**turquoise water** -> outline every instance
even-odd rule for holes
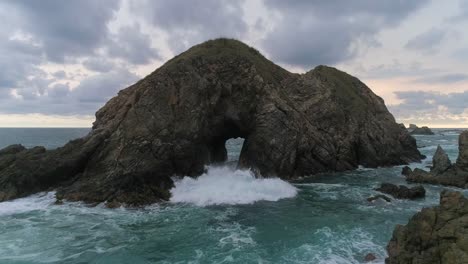
[[[326,174],[302,179],[289,183],[276,179],[254,179],[249,171],[237,171],[230,166],[210,169],[196,180],[186,178],[177,181],[171,202],[138,209],[107,209],[102,206],[88,207],[80,203],[66,203],[62,205],[53,205],[54,193],[45,193],[0,204],[0,263],[362,263],[366,253],[374,253],[378,258],[377,263],[382,263],[386,254],[385,247],[396,224],[405,224],[412,215],[423,207],[437,204],[440,187],[426,185],[427,198],[415,201],[401,201],[369,203],[366,198],[377,193],[372,189],[384,182],[407,184],[400,174],[401,167],[370,169],[363,168],[345,173]],[[439,130],[435,136],[416,136],[421,152],[429,157],[423,163],[410,166],[424,168],[429,165],[437,144],[442,144],[453,161],[457,155],[457,131],[448,132]],[[69,129],[60,132],[59,140],[52,131],[39,141],[51,148],[56,147],[58,141],[65,142],[79,134],[88,132]],[[22,138],[16,133],[14,142],[5,141],[6,132],[0,129],[1,139],[0,146],[17,142],[27,142],[28,146],[34,145],[35,131],[26,131],[28,140]],[[242,146],[242,140],[238,139],[227,142],[229,160],[235,160]]]

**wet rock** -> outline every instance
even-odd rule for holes
[[[411,168],[408,166],[404,166],[401,173],[402,175],[407,176],[411,174],[412,172]]]
[[[380,199],[383,200],[388,203],[389,202],[391,202],[391,198],[388,197],[384,195],[379,194],[381,195],[375,195],[368,198],[367,199],[368,202],[373,202]]]
[[[433,160],[434,166],[430,172],[425,171],[420,169],[416,169],[407,175],[407,181],[411,182],[422,183],[439,184],[437,185],[453,186],[461,188],[468,188],[468,156],[467,152],[468,140],[468,131],[463,131],[459,137],[459,155],[456,163],[445,169],[451,162],[441,148],[437,150]]]
[[[304,74],[291,73],[272,63],[254,49],[238,41],[225,39],[217,39],[198,45],[177,56],[137,83],[121,91],[97,112],[92,131],[86,137],[69,143],[62,148],[48,151],[23,150],[4,163],[10,164],[0,170],[0,189],[3,193],[0,200],[16,198],[46,189],[57,188],[57,198],[97,203],[112,201],[128,205],[141,205],[169,199],[169,190],[173,185],[171,176],[196,176],[202,174],[206,164],[224,162],[227,158],[225,143],[230,138],[241,137],[245,139],[238,166],[242,168],[249,168],[265,177],[276,176],[286,179],[328,171],[341,171],[353,169],[360,165],[367,167],[387,166],[419,161],[421,157],[414,138],[404,129],[397,124],[380,97],[376,96],[367,86],[356,78],[331,67],[319,66]]]
[[[371,253],[370,253],[366,255],[364,259],[365,262],[369,262],[373,261],[377,259],[375,255]]]
[[[423,186],[418,186],[409,188],[403,185],[399,185],[399,186],[393,184],[387,183],[383,183],[380,187],[375,190],[388,194],[389,194],[395,198],[400,199],[413,199],[424,198],[425,196],[425,190]]]
[[[456,162],[456,166],[460,169],[463,170],[468,171],[468,131],[464,131],[460,134],[459,139],[459,155]]]
[[[407,263],[422,264],[449,264],[468,263],[468,201],[460,192],[454,192],[442,191],[440,199],[440,205],[435,207],[422,209],[422,211],[414,215],[405,226],[399,225],[395,228],[391,239],[387,246],[388,257],[384,262],[388,264],[403,264]]]
[[[431,172],[436,174],[440,174],[448,170],[452,165],[450,160],[448,156],[445,151],[444,151],[440,145],[438,145],[437,149],[433,157],[433,165],[431,169]]]
[[[410,128],[410,134],[413,135],[434,135],[434,134],[430,128],[426,126],[420,127],[415,126],[415,124],[412,128],[411,123]]]

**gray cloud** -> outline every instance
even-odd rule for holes
[[[83,64],[84,67],[91,71],[100,72],[108,72],[112,69],[113,69],[115,65],[110,61],[106,59],[102,58],[89,58],[84,61]]]
[[[405,46],[407,49],[423,51],[432,50],[432,51],[440,45],[445,37],[446,37],[447,32],[439,28],[431,28],[431,29],[421,34],[417,35],[413,38],[409,40]]]
[[[153,59],[160,58],[157,50],[151,47],[151,40],[149,35],[141,33],[140,25],[136,24],[132,26],[125,26],[119,29],[118,33],[112,38],[111,43],[108,48],[109,54],[112,57],[121,58],[133,64],[145,64],[149,63]]]
[[[109,0],[104,0],[96,1],[92,0],[70,1],[48,0],[35,1],[33,0],[9,0],[4,3],[21,17],[18,24],[19,28],[28,34],[32,35],[34,40],[41,44],[43,50],[49,60],[56,62],[63,62],[68,57],[81,56],[93,54],[96,48],[97,48],[106,41],[108,33],[107,23],[113,18],[115,12],[119,7],[119,1]]]
[[[274,59],[284,63],[310,68],[318,64],[332,64],[352,58],[357,54],[356,42],[360,41],[370,46],[376,45],[375,34],[384,28],[396,26],[409,15],[423,6],[428,1],[375,1],[369,0],[347,1],[311,1],[307,0],[291,1],[273,0],[264,2],[268,8],[281,14],[282,19],[266,38],[263,42],[264,47]]]
[[[468,20],[468,1],[464,0],[460,1],[460,2],[458,10],[459,10],[459,13],[447,19],[448,22],[455,23],[466,21]]]
[[[247,31],[247,26],[243,18],[243,11],[242,7],[243,1],[215,0],[173,0],[169,1],[161,0],[149,0],[145,1],[131,2],[133,12],[143,15],[151,24],[169,33],[169,43],[172,50],[176,52],[180,52],[193,45],[212,38],[223,37],[230,37],[241,38],[243,34]]]
[[[428,76],[421,78],[419,78],[412,81],[418,83],[433,84],[450,84],[464,81],[468,80],[468,74],[460,73],[454,73],[452,74],[445,74],[432,76]]]
[[[421,114],[433,112],[437,112],[441,106],[447,109],[451,113],[456,115],[464,112],[468,107],[468,91],[445,94],[438,92],[412,91],[401,91],[394,94],[404,102],[395,106],[391,106],[392,112],[396,113],[401,116],[406,116],[412,114]]]

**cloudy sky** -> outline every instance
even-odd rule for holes
[[[172,57],[193,45],[217,37],[237,38],[258,49],[269,59],[293,72],[304,72],[322,64],[334,66],[360,78],[377,94],[383,97],[390,110],[400,122],[439,127],[468,127],[468,13],[468,0],[453,1],[421,0],[404,1],[400,0],[340,0],[298,0],[294,1],[272,0],[100,0],[63,1],[59,0],[0,0],[0,126],[91,126],[95,111],[120,90],[148,74]]]

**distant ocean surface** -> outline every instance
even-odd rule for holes
[[[54,193],[43,193],[16,200],[0,203],[0,263],[200,263],[364,263],[365,254],[372,253],[379,259],[375,263],[383,263],[386,255],[385,248],[396,224],[405,224],[412,215],[424,207],[437,204],[442,187],[426,185],[427,198],[414,201],[394,200],[390,203],[381,202],[370,203],[365,199],[378,193],[373,189],[383,182],[406,184],[404,177],[400,174],[402,166],[373,169],[363,168],[343,173],[330,173],[289,182],[278,179],[255,179],[249,171],[235,170],[232,165],[237,159],[243,143],[241,139],[227,141],[229,161],[226,166],[209,168],[207,173],[196,179],[189,178],[177,179],[170,202],[137,209],[108,209],[101,206],[89,207],[81,203],[66,203],[62,205],[53,205]],[[42,145],[50,149],[58,147],[70,140],[87,134],[90,129],[10,129],[0,128],[0,148],[15,143],[21,143],[27,147]],[[460,129],[435,129],[436,136],[415,136],[421,152],[428,156],[425,161],[410,166],[427,169],[437,145],[441,145],[454,162],[458,154],[457,142]]]

